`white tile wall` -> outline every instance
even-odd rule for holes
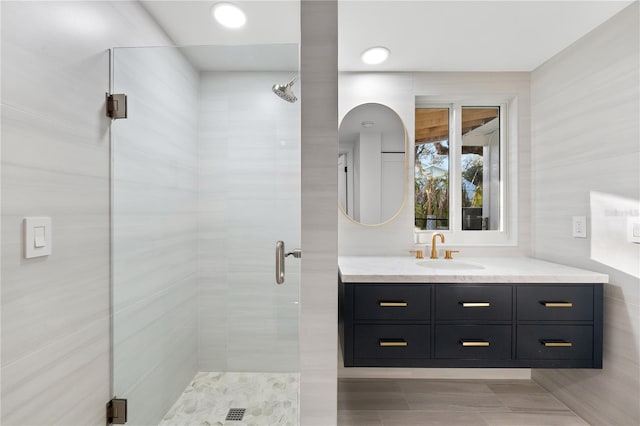
[[[104,404],[110,398],[109,297],[109,121],[104,114],[104,93],[109,90],[109,59],[107,50],[113,46],[163,44],[170,42],[136,2],[2,2],[2,390],[2,425],[103,425],[105,420]],[[21,255],[20,227],[22,218],[29,215],[52,216],[54,229],[53,254],[47,258],[24,260]]]
[[[113,84],[115,93],[126,93],[128,97],[128,118],[112,123],[112,172],[113,340],[113,365],[114,395],[129,399],[127,424],[140,425],[157,424],[179,396],[198,370],[197,349],[197,270],[198,242],[197,187],[198,73],[176,48],[166,47],[118,48],[113,51]]]
[[[201,371],[267,371],[298,372],[298,324],[299,314],[300,260],[289,257],[286,261],[286,280],[284,285],[276,286],[274,274],[274,250],[276,241],[283,240],[288,251],[300,245],[300,103],[291,104],[275,96],[270,89],[273,84],[287,82],[296,71],[286,72],[204,72],[200,74],[199,185],[199,357]]]
[[[532,377],[590,423],[600,425],[637,425],[640,412],[640,279],[590,259],[590,240],[571,238],[571,215],[590,215],[590,192],[595,191],[623,197],[640,202],[640,66],[640,5],[636,2],[531,73],[533,144],[532,166],[533,210],[533,250],[536,257],[610,274],[610,283],[605,287],[604,326],[604,364],[602,370],[534,370]],[[630,243],[619,241],[620,249],[635,250]]]
[[[518,212],[517,218],[518,230],[517,245],[504,247],[462,247],[462,253],[466,256],[485,256],[489,254],[499,256],[528,255],[530,251],[530,113],[529,73],[340,73],[339,88],[339,113],[341,118],[354,107],[362,103],[373,102],[385,104],[397,112],[405,124],[408,134],[409,158],[407,166],[407,201],[399,215],[389,223],[374,227],[357,225],[339,213],[339,254],[344,255],[409,255],[408,250],[413,248],[414,235],[413,204],[413,174],[415,126],[415,96],[426,96],[456,99],[463,97],[495,97],[516,98],[517,113],[518,135],[518,180],[517,184]]]

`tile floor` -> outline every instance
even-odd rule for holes
[[[427,380],[405,379],[340,379],[338,385],[338,426],[427,426],[436,425],[459,426],[469,425],[478,426],[566,426],[589,425],[561,402],[534,382],[529,380],[492,381],[484,380]]]
[[[224,425],[245,426],[260,426],[271,425],[294,426],[298,424],[298,403],[299,373],[229,373],[199,372],[161,422],[159,426],[220,426]],[[247,408],[242,421],[225,420],[230,408]]]

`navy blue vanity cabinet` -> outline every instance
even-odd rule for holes
[[[341,331],[344,351],[343,351],[345,366],[399,366],[403,367],[420,366],[431,354],[431,286],[419,284],[375,284],[341,285],[341,307],[344,319],[344,328],[341,321]]]
[[[345,367],[466,367],[547,368],[602,368],[602,284],[533,284],[507,283],[503,284],[479,283],[467,284],[429,283],[345,283],[339,280],[339,331]]]
[[[603,297],[601,284],[588,285],[552,285],[546,284],[524,285],[515,286],[516,294],[516,359],[533,367],[566,368],[602,368],[602,314]]]
[[[460,284],[450,284],[448,285],[435,285],[435,337],[434,341],[435,349],[434,358],[441,360],[467,360],[478,364],[479,360],[510,360],[512,356],[512,286],[479,284],[468,285]]]

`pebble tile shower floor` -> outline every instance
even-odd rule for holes
[[[227,373],[199,372],[173,406],[164,417],[159,426],[260,426],[271,425],[294,426],[298,425],[298,403],[299,373]],[[231,408],[246,408],[241,420],[225,420]]]

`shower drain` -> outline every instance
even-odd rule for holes
[[[242,420],[246,410],[245,408],[230,408],[228,412],[225,420],[230,421],[240,421]]]

